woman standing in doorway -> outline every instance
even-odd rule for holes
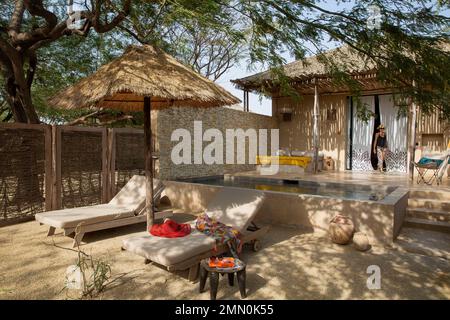
[[[385,129],[384,125],[380,124],[378,128],[376,128],[380,131],[377,132],[375,136],[375,140],[373,152],[375,154],[377,154],[378,164],[378,170],[383,173],[383,165],[385,158],[387,147],[387,141],[386,136]]]

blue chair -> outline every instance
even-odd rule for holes
[[[417,184],[423,183],[428,185],[432,185],[435,181],[438,185],[442,183],[442,179],[447,167],[450,162],[450,150],[448,149],[445,154],[441,155],[430,155],[424,156],[417,162],[413,162],[413,164],[416,169],[418,173]],[[426,178],[427,171],[431,171],[432,173],[431,177]]]

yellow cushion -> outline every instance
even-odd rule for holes
[[[269,165],[278,160],[278,164],[281,165],[293,165],[301,167],[306,168],[311,161],[312,161],[312,157],[300,156],[257,156],[256,159],[256,164],[263,165]]]

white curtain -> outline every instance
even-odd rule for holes
[[[386,156],[386,165],[388,171],[407,172],[407,117],[402,117],[398,118],[398,109],[395,105],[394,100],[392,95],[379,95],[380,117],[380,122],[386,126],[386,134],[388,146],[388,150]]]
[[[373,170],[371,163],[371,146],[373,134],[374,123],[374,119],[372,118],[367,122],[360,120],[357,116],[357,108],[354,104],[352,118],[353,123],[352,152],[352,170],[359,171],[364,171]],[[361,102],[366,105],[367,109],[372,110],[370,111],[375,112],[375,101],[374,96],[366,96],[361,98]]]

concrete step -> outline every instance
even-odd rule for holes
[[[442,200],[431,199],[413,198],[410,197],[408,200],[408,208],[413,209],[413,208],[430,209],[442,211],[450,212],[450,199]]]
[[[404,219],[403,227],[415,228],[434,231],[448,233],[450,233],[450,223],[448,222],[436,221],[432,221],[424,219],[416,218],[410,218],[408,217]]]
[[[407,217],[412,218],[416,218],[423,219],[431,221],[437,221],[450,222],[450,212],[446,211],[429,209],[425,208],[407,208]]]
[[[450,201],[450,191],[444,190],[434,189],[411,189],[409,193],[409,198],[416,199],[414,198],[421,199],[426,199],[437,200]]]

